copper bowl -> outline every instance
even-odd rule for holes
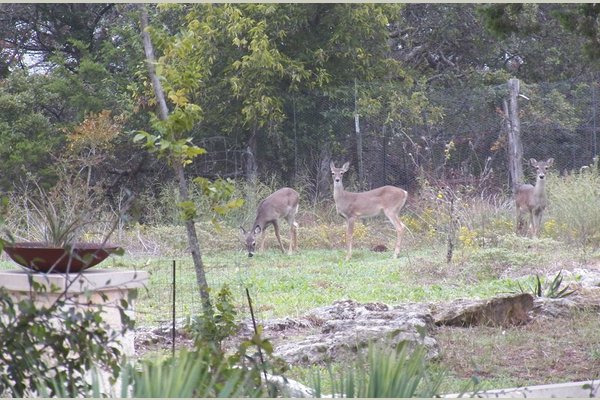
[[[50,273],[76,273],[92,267],[103,261],[111,254],[119,251],[119,247],[105,244],[105,245],[90,243],[78,243],[74,244],[70,247],[63,248],[37,242],[22,242],[20,243],[6,243],[4,249],[13,261],[25,267],[39,272]]]

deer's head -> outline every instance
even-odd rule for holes
[[[350,163],[348,162],[344,163],[342,167],[340,168],[336,168],[333,161],[330,162],[330,167],[332,174],[334,185],[341,184],[343,176],[344,173],[348,171]]]
[[[554,160],[555,159],[551,158],[546,161],[537,161],[536,159],[532,158],[531,157],[530,162],[531,166],[535,169],[536,173],[536,177],[541,180],[543,180],[547,171],[547,169],[553,165]]]
[[[246,232],[244,228],[240,226],[241,237],[243,242],[245,245],[248,252],[248,257],[252,257],[256,249],[256,240],[262,231],[262,229],[257,225],[253,230]]]

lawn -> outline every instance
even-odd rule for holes
[[[355,242],[356,249],[351,261],[344,261],[345,252],[342,239],[338,242],[328,239],[340,226],[314,226],[300,229],[300,251],[293,255],[281,254],[270,231],[267,251],[249,259],[237,239],[234,227],[210,231],[202,229],[203,257],[209,286],[215,291],[226,283],[232,291],[240,319],[249,317],[245,288],[249,290],[258,321],[288,316],[300,316],[313,308],[332,304],[335,300],[350,299],[360,302],[381,302],[393,305],[410,302],[434,302],[465,298],[487,299],[500,294],[513,293],[526,286],[536,274],[543,276],[579,267],[599,269],[600,253],[551,239],[527,239],[505,232],[475,246],[457,241],[451,263],[446,262],[447,248],[444,240],[419,238],[415,235],[408,234],[400,259],[392,259],[392,251],[376,252],[369,249],[380,243],[392,249],[394,239],[390,226],[376,221],[356,228],[361,235]],[[486,327],[456,328],[438,328],[435,335],[440,347],[440,358],[433,363],[434,368],[446,371],[445,392],[459,391],[464,383],[476,377],[486,389],[514,386],[552,383],[597,378],[600,370],[600,322],[597,310],[580,310],[572,315],[507,329]],[[146,270],[150,275],[147,290],[140,291],[136,306],[138,327],[170,322],[173,306],[172,266],[176,265],[176,317],[184,318],[200,311],[200,302],[193,265],[184,250],[185,239],[183,229],[173,228],[152,231],[145,228],[143,237],[136,231],[123,238],[127,251],[124,257],[111,257],[97,268]],[[290,376],[308,382],[312,372],[304,368],[293,368]],[[2,261],[0,269],[15,269],[14,263]]]
[[[351,261],[344,261],[344,252],[339,250],[305,250],[293,255],[285,255],[273,250],[248,259],[244,253],[230,251],[206,255],[204,259],[209,286],[216,290],[226,283],[234,292],[240,311],[245,309],[245,288],[249,289],[258,318],[298,316],[313,308],[330,304],[336,300],[351,299],[361,302],[381,302],[391,304],[448,300],[459,298],[488,298],[514,289],[515,279],[494,275],[495,268],[485,264],[481,267],[431,262],[434,257],[429,250],[422,250],[393,260],[390,255],[363,250],[356,251]],[[133,259],[119,261],[120,266],[133,266],[150,272],[149,290],[141,292],[137,307],[139,324],[152,324],[171,317],[171,304],[165,299],[172,299],[172,269],[173,259],[157,258],[140,263]],[[176,285],[177,311],[185,314],[186,310],[199,310],[199,297],[195,284],[195,272],[190,260],[176,259]]]

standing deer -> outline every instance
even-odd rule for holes
[[[246,232],[243,227],[240,227],[245,242],[249,257],[253,257],[256,246],[256,237],[261,234],[260,251],[264,251],[265,233],[265,228],[272,224],[282,252],[285,253],[280,237],[279,230],[278,219],[282,218],[286,219],[290,227],[290,239],[289,252],[290,254],[297,249],[297,229],[298,225],[295,219],[299,206],[299,195],[297,191],[287,187],[278,190],[261,201],[258,207],[255,220],[250,231]]]
[[[346,260],[350,260],[352,253],[352,241],[355,219],[376,216],[382,211],[395,227],[397,234],[397,240],[394,253],[394,257],[398,257],[400,252],[400,247],[404,225],[399,219],[398,214],[406,202],[408,195],[406,191],[400,188],[392,186],[385,186],[364,192],[356,193],[345,191],[342,182],[343,174],[347,172],[350,164],[347,162],[340,168],[336,168],[332,160],[330,167],[333,178],[333,195],[337,212],[346,219],[347,225],[346,239],[348,248]]]
[[[547,205],[547,197],[545,191],[545,174],[548,168],[553,165],[554,159],[551,158],[546,161],[538,161],[532,158],[530,158],[530,165],[535,168],[536,174],[536,181],[535,186],[528,184],[522,184],[517,187],[515,195],[516,213],[516,230],[517,234],[523,233],[524,218],[524,214],[529,213],[529,232],[533,237],[537,237],[540,228],[542,215]]]

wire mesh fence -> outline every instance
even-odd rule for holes
[[[419,188],[419,179],[425,178],[446,185],[458,184],[476,187],[480,192],[507,191],[509,181],[507,168],[506,119],[502,107],[507,91],[506,84],[482,85],[476,87],[460,86],[429,92],[427,98],[432,107],[442,110],[442,118],[423,115],[419,122],[411,123],[386,111],[368,110],[360,100],[366,85],[359,84],[334,93],[309,93],[291,96],[285,103],[286,119],[273,131],[262,131],[257,149],[259,180],[275,174],[282,185],[300,187],[307,201],[331,197],[330,161],[350,161],[352,165],[346,184],[350,189],[363,190],[386,185],[395,185],[407,189],[412,196]],[[554,169],[561,172],[575,170],[591,163],[598,154],[598,82],[592,77],[581,76],[570,80],[539,84],[522,84],[519,101],[524,163],[530,158],[542,159],[555,158]],[[176,318],[198,314],[202,308],[193,268],[183,260],[178,260],[174,285],[172,279],[171,260],[166,260],[161,268],[153,272],[151,290],[141,294],[143,301],[138,309],[140,323],[166,323],[171,320],[174,306]],[[190,176],[244,178],[248,153],[243,138],[215,136],[198,143],[208,150],[190,169]],[[243,263],[233,263],[229,265],[206,266],[209,286],[216,290],[225,284],[229,285],[240,308],[247,314]],[[259,318],[269,314],[260,312],[261,298],[257,298]],[[526,178],[532,171],[525,167]]]
[[[202,314],[202,301],[194,269],[190,261],[185,259],[169,260],[165,259],[157,263],[151,272],[147,289],[139,292],[136,309],[136,317],[138,325],[142,326],[171,325],[174,320],[178,322]],[[247,271],[248,266],[233,262],[225,265],[206,265],[205,269],[207,282],[211,296],[214,299],[221,288],[227,286],[231,292],[232,300],[241,318],[249,318],[250,314],[246,291],[248,288],[251,297],[257,305],[255,311],[259,319],[265,318],[267,315],[261,312],[260,298],[251,285],[244,281],[244,276]]]
[[[507,83],[475,86],[459,85],[425,93],[429,106],[416,118],[400,107],[371,110],[363,98],[374,98],[372,86],[360,84],[340,89],[334,93],[307,93],[290,97],[285,104],[286,118],[273,128],[266,127],[259,134],[255,157],[257,161],[259,179],[274,175],[282,184],[302,187],[314,201],[330,196],[329,161],[351,161],[351,183],[355,189],[363,190],[390,184],[403,187],[411,192],[418,190],[418,179],[424,177],[449,183],[479,184],[485,180],[488,189],[505,190],[508,186],[506,116],[501,106],[507,95]],[[524,163],[530,158],[543,159],[554,157],[557,171],[575,170],[590,164],[598,152],[598,83],[593,76],[583,76],[564,81],[535,84],[521,83],[519,106]],[[204,142],[209,150],[205,160],[196,166],[198,175],[244,177],[248,150],[245,137],[218,137]]]
[[[285,105],[287,119],[278,126],[279,133],[265,133],[260,140],[256,156],[259,161],[259,180],[276,174],[281,184],[299,188],[308,201],[331,197],[329,162],[351,161],[352,167],[346,183],[350,189],[363,190],[390,184],[406,188],[411,195],[417,192],[422,178],[440,185],[469,185],[482,195],[509,191],[506,116],[501,105],[507,94],[506,83],[473,88],[465,86],[428,93],[429,102],[443,111],[443,118],[436,119],[424,117],[421,122],[410,125],[385,113],[366,113],[358,106],[361,86],[354,87],[335,95],[320,93],[293,96]],[[519,110],[525,179],[531,182],[532,171],[526,162],[531,158],[542,159],[555,158],[553,169],[562,173],[589,165],[598,154],[598,82],[591,77],[579,77],[571,80],[531,85],[522,83]],[[200,313],[201,304],[192,268],[181,261],[174,286],[169,261],[164,268],[154,273],[152,291],[144,301],[147,305],[141,312],[140,321],[165,323],[171,320],[173,291],[176,290],[175,313],[178,318]],[[217,137],[202,143],[208,150],[207,157],[195,167],[194,175],[243,178],[247,152],[241,141]],[[216,290],[226,283],[230,288],[243,314],[249,314],[245,297],[244,266],[238,263],[206,267],[209,286]],[[259,319],[269,315],[260,311],[261,298],[256,298]],[[250,295],[257,296],[250,287]]]

